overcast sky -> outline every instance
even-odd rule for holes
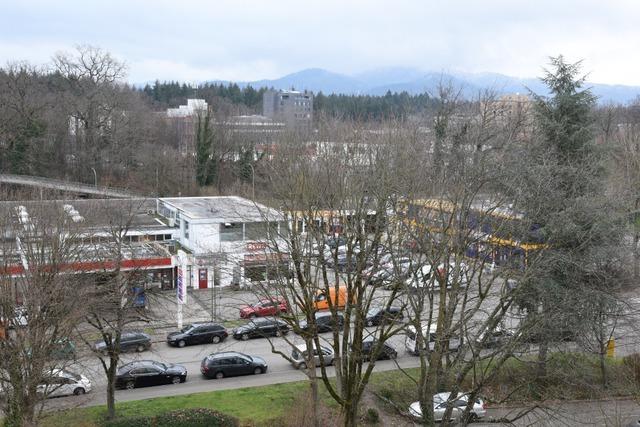
[[[542,0],[530,1],[508,0],[394,0],[390,1],[220,0],[203,1],[187,0],[111,0],[107,1],[39,0],[0,0],[0,63],[25,59],[34,63],[46,63],[57,51],[69,51],[79,44],[89,44],[103,48],[127,63],[129,82],[142,82],[156,79],[188,81],[223,79],[242,81],[277,77],[306,68],[317,67],[348,74],[384,67],[413,67],[430,71],[498,72],[519,77],[538,77],[549,56],[563,54],[571,61],[582,59],[590,81],[600,83],[640,85],[640,0]]]

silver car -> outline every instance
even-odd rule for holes
[[[442,421],[451,393],[447,392],[443,392],[433,396],[434,417],[435,421]],[[456,398],[450,404],[452,405],[451,420],[457,420],[461,417],[464,410],[467,406],[469,395],[464,393],[459,393]],[[483,400],[477,397],[469,413],[469,421],[475,421],[486,416],[486,406]],[[421,419],[422,417],[422,412],[420,402],[418,401],[411,404],[409,408],[409,412],[413,417]]]
[[[306,369],[310,360],[309,353],[305,344],[303,344],[294,346],[291,355],[291,362],[296,369]],[[334,357],[334,352],[330,347],[320,346],[320,352],[316,348],[313,349],[313,357],[315,362],[315,366],[321,366],[322,363],[326,366],[332,365]],[[322,362],[320,357],[321,352],[322,356]]]

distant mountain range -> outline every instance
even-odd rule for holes
[[[495,73],[459,73],[424,71],[412,68],[381,68],[353,75],[341,74],[318,68],[312,68],[289,74],[277,79],[246,82],[234,82],[241,86],[250,85],[254,87],[273,87],[277,89],[285,89],[310,90],[316,93],[321,91],[325,94],[345,94],[384,95],[387,91],[396,92],[406,91],[411,94],[425,93],[437,94],[438,85],[443,82],[450,83],[456,88],[460,88],[464,96],[468,98],[477,97],[480,92],[490,89],[500,94],[507,93],[528,93],[528,89],[535,93],[544,95],[547,89],[537,78],[523,79]],[[626,104],[640,95],[640,86],[611,85],[592,83],[587,83],[601,103],[619,103]],[[215,80],[210,82],[229,83],[228,81]]]

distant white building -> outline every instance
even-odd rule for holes
[[[166,113],[168,117],[174,118],[175,117],[190,117],[196,115],[201,112],[206,112],[208,108],[207,102],[203,99],[187,99],[187,105],[181,105],[177,108],[169,108]]]

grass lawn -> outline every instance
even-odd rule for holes
[[[259,426],[272,425],[278,421],[297,398],[307,392],[309,386],[307,381],[296,382],[257,387],[216,391],[119,403],[117,407],[118,417],[128,417],[153,415],[177,409],[192,408],[209,408],[231,415],[239,419],[242,425],[254,425]],[[41,426],[52,427],[62,427],[75,426],[86,427],[99,425],[106,411],[105,405],[87,408],[77,409],[56,413],[42,420]]]

